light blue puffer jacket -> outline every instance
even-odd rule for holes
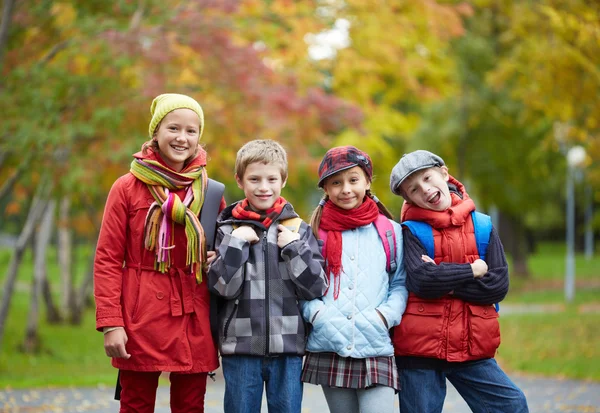
[[[334,301],[334,282],[331,274],[329,289],[324,297],[301,303],[303,318],[313,326],[308,339],[306,350],[312,352],[334,352],[344,357],[362,358],[384,356],[393,356],[394,351],[388,330],[379,316],[376,309],[384,316],[390,328],[399,324],[406,307],[408,293],[405,284],[406,275],[403,264],[403,245],[401,225],[392,221],[396,237],[396,260],[398,264],[396,272],[390,275],[386,270],[386,257],[382,242],[373,224],[342,232],[342,272],[340,276],[340,291],[338,299]]]

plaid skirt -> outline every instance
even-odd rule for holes
[[[367,388],[376,385],[380,385],[394,388],[396,391],[400,390],[399,376],[393,356],[387,357],[374,357],[361,359],[342,357],[335,353],[312,353],[307,351],[301,378],[302,382],[331,387],[361,389]]]

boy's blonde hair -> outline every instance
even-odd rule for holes
[[[285,149],[278,143],[269,139],[259,139],[248,142],[238,150],[235,165],[235,174],[242,180],[246,169],[251,163],[276,164],[280,166],[282,181],[287,181],[288,168],[287,155]]]

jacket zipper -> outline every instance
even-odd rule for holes
[[[230,324],[233,319],[234,315],[236,312],[237,307],[239,303],[239,299],[236,299],[234,303],[234,306],[230,315],[225,324],[224,329],[224,341],[227,337],[228,329]]]
[[[268,229],[265,229],[263,236],[263,240],[262,245],[264,258],[263,262],[265,267],[265,315],[266,323],[265,327],[266,337],[266,342],[265,355],[269,355],[270,350],[269,347],[270,330],[269,328],[270,324],[269,317],[269,286],[268,259],[267,236]]]

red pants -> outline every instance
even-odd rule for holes
[[[120,413],[154,413],[156,396],[160,372],[141,372],[120,370],[121,398]],[[170,405],[172,413],[203,413],[206,388],[207,373],[188,374],[170,373]]]

